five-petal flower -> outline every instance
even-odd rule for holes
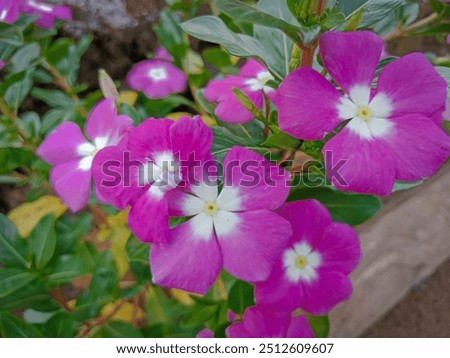
[[[421,53],[414,53],[395,60],[384,67],[380,72],[375,90],[371,87],[383,45],[381,38],[369,31],[360,31],[347,33],[327,32],[320,37],[320,50],[325,68],[346,94],[342,94],[324,77],[313,69],[302,67],[289,74],[280,85],[275,102],[279,109],[279,123],[282,130],[298,138],[309,140],[321,140],[343,123],[347,125],[326,143],[323,150],[327,172],[332,183],[339,189],[371,194],[386,195],[391,193],[395,180],[416,181],[432,176],[448,157],[450,152],[450,139],[436,124],[444,108],[447,94],[447,83]],[[344,163],[338,176],[332,175],[334,165],[339,162]]]
[[[86,140],[78,126],[72,122],[67,122],[60,125],[50,133],[37,150],[37,155],[53,166],[50,176],[50,180],[56,193],[73,212],[81,209],[87,204],[90,195],[91,169],[93,160],[99,150],[109,146],[126,145],[127,134],[132,125],[132,120],[124,115],[119,115],[113,99],[104,99],[95,106],[88,117],[85,128],[87,136],[91,141]],[[99,199],[103,199],[100,194]]]

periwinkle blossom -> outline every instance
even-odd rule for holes
[[[242,123],[251,121],[254,118],[252,113],[241,104],[236,97],[233,88],[237,88],[244,92],[249,97],[256,107],[262,109],[264,102],[264,93],[271,97],[275,94],[275,90],[266,83],[274,78],[266,67],[254,59],[250,59],[244,64],[240,70],[239,75],[231,75],[221,79],[217,79],[210,81],[206,87],[204,94],[206,99],[210,102],[218,102],[215,113],[220,120],[231,123]]]
[[[196,338],[214,338],[214,332],[209,329],[206,328],[202,330],[197,334]]]
[[[20,8],[21,0],[0,0],[0,22],[2,22],[10,24],[14,22],[19,18],[20,14]]]
[[[357,235],[354,229],[346,224],[333,222],[329,213],[323,205],[314,200],[306,200],[286,204],[278,210],[278,214],[288,220],[292,226],[292,234],[279,257],[269,278],[265,281],[255,284],[255,299],[257,304],[273,310],[291,312],[300,309],[312,314],[319,315],[326,314],[338,303],[349,298],[352,292],[352,286],[348,274],[356,268],[360,259],[361,251]]]
[[[37,25],[45,29],[49,29],[53,28],[56,19],[60,19],[68,21],[72,20],[72,11],[70,7],[53,5],[47,3],[39,0],[0,0],[0,22],[13,23],[18,19],[21,13],[38,16],[35,22]]]
[[[233,147],[223,160],[224,184],[219,194],[218,183],[211,178],[207,182],[199,167],[200,173],[195,176],[196,184],[186,185],[184,190],[174,190],[169,193],[169,216],[189,217],[190,219],[172,229],[167,244],[151,246],[150,259],[153,282],[159,285],[204,294],[215,281],[222,268],[239,279],[251,282],[263,281],[268,277],[274,264],[291,233],[291,228],[289,222],[273,212],[283,204],[288,195],[290,174],[253,151],[240,147]]]
[[[292,316],[291,313],[273,311],[263,307],[257,306],[246,308],[242,321],[234,323],[226,329],[227,338],[315,338],[314,334],[305,316],[300,314]]]
[[[321,74],[310,68],[299,68],[288,75],[279,87],[276,103],[279,109],[279,123],[282,130],[298,138],[309,140],[322,140],[340,125],[346,125],[324,145],[323,150],[327,172],[332,183],[339,189],[370,194],[387,195],[391,193],[395,180],[416,181],[432,176],[450,155],[450,138],[436,125],[444,109],[447,94],[447,83],[421,53],[414,53],[395,60],[384,67],[379,74],[376,89],[371,88],[383,44],[380,37],[367,31],[341,33],[329,31],[320,37],[320,51],[325,69],[345,93],[341,93]],[[340,166],[339,175],[334,175],[334,167]]]
[[[98,151],[109,146],[125,146],[127,139],[127,134],[132,125],[132,120],[124,115],[118,115],[116,106],[112,99],[104,99],[95,106],[89,115],[85,127],[86,135],[90,140],[86,140],[80,128],[73,122],[62,123],[49,134],[37,150],[37,155],[53,166],[50,175],[50,181],[56,193],[73,212],[79,211],[87,204],[90,194],[92,162]]]
[[[135,64],[127,75],[127,82],[129,87],[134,90],[143,92],[149,99],[159,99],[167,97],[175,93],[182,93],[186,89],[187,83],[186,75],[176,66],[172,63],[173,57],[164,48],[160,48],[156,51],[154,59],[144,60]]]
[[[122,210],[131,205],[128,217],[128,223],[131,229],[141,241],[161,243],[167,241],[169,234],[169,215],[167,194],[184,182],[190,167],[210,156],[210,149],[212,145],[213,137],[212,131],[202,120],[199,116],[193,118],[185,116],[176,121],[165,119],[146,119],[141,124],[130,131],[128,144],[127,148],[113,147],[106,148],[99,152],[94,161],[93,177],[99,192],[108,203]]]

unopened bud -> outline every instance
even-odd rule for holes
[[[118,91],[114,82],[104,69],[100,69],[98,75],[100,88],[104,97],[107,98],[112,98],[117,102],[119,99],[119,95]]]

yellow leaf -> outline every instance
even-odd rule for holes
[[[145,312],[139,307],[129,302],[123,300],[119,300],[119,301],[107,304],[103,308],[101,312],[101,317],[110,317],[109,320],[119,320],[127,323],[131,323],[135,320],[140,320],[145,318]]]
[[[187,53],[183,59],[183,67],[186,73],[189,74],[201,74],[203,71],[204,66],[204,62],[201,56],[196,52],[190,49],[189,49]]]
[[[28,237],[33,229],[43,217],[49,214],[54,214],[56,218],[60,217],[67,209],[67,208],[58,197],[49,195],[48,196],[44,196],[33,202],[29,203],[25,203],[18,206],[10,211],[7,216],[17,227],[20,235],[23,237]]]
[[[217,121],[212,117],[206,114],[205,115],[201,115],[201,117],[205,124],[206,124],[211,127],[212,126],[218,125]]]
[[[194,304],[195,301],[190,297],[190,294],[185,291],[177,289],[170,289],[170,292],[173,298],[174,298],[179,302],[184,305],[189,306],[193,304]]]
[[[121,91],[119,95],[119,103],[127,104],[131,106],[132,106],[135,104],[138,97],[138,95],[137,93],[133,91],[128,90],[126,91]]]
[[[111,238],[111,251],[114,258],[117,264],[119,277],[121,278],[128,272],[129,268],[129,263],[126,254],[126,244],[129,237],[131,233],[129,229],[124,226],[120,226],[122,227],[117,227],[113,229],[113,234]]]
[[[191,116],[191,114],[187,112],[173,112],[166,115],[165,118],[171,119],[175,121],[176,121],[182,117],[185,116]]]
[[[118,227],[127,225],[127,218],[129,210],[125,210],[120,212],[115,215],[111,215],[107,217],[107,222],[110,227]]]

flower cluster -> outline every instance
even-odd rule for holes
[[[247,308],[242,317],[232,315],[227,332],[228,337],[314,337],[306,315],[324,315],[351,295],[352,285],[349,276],[362,257],[357,232],[347,224],[333,221],[327,209],[315,199],[287,202],[292,175],[283,168],[248,148],[236,145],[230,148],[222,162],[215,161],[212,151],[214,133],[199,116],[184,116],[175,121],[163,118],[149,118],[134,127],[130,118],[118,113],[113,99],[104,99],[91,111],[86,124],[87,142],[78,126],[72,123],[60,124],[38,148],[38,155],[52,165],[51,181],[56,192],[73,211],[82,209],[88,203],[92,176],[98,200],[122,210],[129,208],[128,225],[141,242],[152,244],[149,256],[152,279],[155,284],[199,294],[207,293],[223,269],[235,277],[254,284],[255,306]],[[260,109],[270,98],[279,109],[279,127],[292,136],[307,140],[325,140],[323,151],[328,175],[336,159],[345,161],[341,172],[344,182],[329,178],[338,189],[382,195],[391,193],[395,180],[414,181],[431,176],[449,156],[450,140],[440,127],[447,94],[447,85],[422,54],[412,54],[396,60],[382,69],[374,86],[374,79],[383,45],[379,37],[368,31],[343,33],[327,32],[320,39],[320,51],[325,69],[339,87],[314,69],[302,67],[288,74],[277,91],[266,84],[274,78],[262,64],[255,60],[246,61],[239,75],[210,81],[205,90],[205,99],[218,104],[214,113],[225,122],[241,123],[253,120],[253,114],[238,101],[232,89],[239,88]],[[158,49],[155,58],[137,63],[128,75],[129,87],[143,91],[149,98],[160,98],[185,90],[187,77],[173,64],[173,58],[163,49]],[[213,333],[205,329],[198,336],[211,337]]]
[[[35,24],[45,29],[49,29],[53,28],[56,19],[60,19],[68,21],[72,20],[72,11],[70,7],[66,6],[56,6],[48,4],[40,0],[0,0],[0,22],[11,23],[15,22],[19,17],[21,13],[37,16]]]

